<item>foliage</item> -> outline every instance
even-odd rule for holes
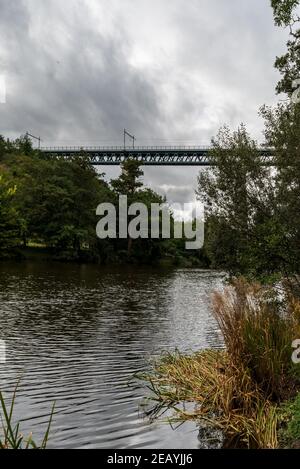
[[[300,105],[291,103],[287,105],[283,104],[271,109],[266,107],[262,109],[262,114],[265,119],[265,135],[267,144],[275,149],[275,159],[276,171],[274,177],[275,185],[277,232],[278,246],[277,250],[280,254],[284,273],[298,272],[299,268],[300,254],[300,198],[299,196],[300,184]]]
[[[173,418],[178,421],[192,420],[208,422],[212,426],[222,430],[226,438],[226,447],[275,448],[278,444],[278,428],[281,415],[278,411],[282,401],[295,395],[300,385],[298,370],[292,362],[292,341],[299,336],[300,328],[299,314],[300,304],[298,300],[290,296],[290,292],[286,290],[283,303],[278,301],[278,291],[255,284],[249,284],[243,279],[239,279],[222,293],[214,293],[213,310],[224,338],[226,350],[205,350],[189,356],[178,353],[165,355],[154,364],[152,373],[139,376],[147,381],[153,394],[149,401],[156,404],[149,410],[151,418],[159,418],[168,409],[174,409]],[[195,403],[194,411],[186,410],[185,402]],[[295,432],[298,428],[299,421],[295,420],[291,427]]]
[[[133,159],[128,158],[121,165],[121,175],[116,179],[111,181],[111,184],[116,193],[120,195],[127,195],[131,199],[134,194],[144,185],[139,179],[143,176],[143,172],[141,169],[141,163]]]
[[[236,132],[232,132],[226,127],[221,129],[217,137],[212,141],[213,147],[211,155],[214,162],[214,166],[201,172],[198,178],[198,197],[206,205],[206,227],[205,247],[213,267],[224,267],[234,272],[250,272],[254,270],[259,273],[278,269],[280,261],[278,246],[278,236],[280,232],[275,213],[275,205],[272,174],[269,167],[261,165],[261,160],[256,142],[251,139],[243,125]]]
[[[129,158],[122,163],[121,168],[121,173],[118,178],[111,181],[111,186],[115,195],[116,203],[116,208],[118,209],[117,199],[121,195],[126,195],[128,206],[134,203],[142,203],[147,207],[149,216],[148,225],[149,234],[148,239],[139,239],[135,240],[131,239],[129,235],[126,240],[118,239],[116,243],[120,250],[127,251],[127,259],[131,261],[140,262],[146,262],[154,261],[161,257],[161,240],[151,239],[150,232],[151,223],[150,212],[151,203],[163,204],[165,200],[149,188],[144,188],[141,179],[144,173],[141,168],[141,164],[139,161]],[[128,216],[128,225],[133,218],[132,216]],[[119,214],[117,209],[118,219],[119,221]]]
[[[48,246],[58,251],[72,249],[74,257],[79,256],[83,245],[89,245],[95,237],[94,233],[96,222],[96,208],[101,199],[106,198],[107,191],[104,182],[98,179],[92,168],[81,167],[80,161],[71,163],[63,161],[49,161],[38,158],[19,156],[9,165],[14,176],[18,189],[15,206],[21,215],[22,225],[21,235],[25,246],[29,240],[40,240]]]
[[[295,398],[285,402],[282,404],[279,410],[279,438],[280,446],[286,448],[299,448],[300,442],[300,393],[298,393]]]
[[[17,213],[12,204],[12,202],[16,195],[16,186],[11,182],[7,176],[6,172],[0,167],[0,258],[10,255],[12,250],[18,242],[18,222]]]
[[[248,283],[241,277],[233,282],[233,286],[226,289],[223,293],[215,292],[213,300],[213,311],[225,341],[226,348],[236,367],[248,369],[252,377],[266,397],[276,401],[281,399],[293,392],[295,387],[298,383],[298,378],[294,373],[296,369],[291,359],[292,350],[291,345],[293,341],[300,336],[300,325],[299,318],[295,313],[299,308],[300,304],[286,291],[282,292],[284,299],[281,305],[278,299],[278,291],[268,287],[263,287],[257,283]]]
[[[300,104],[287,101],[273,108],[263,107],[260,112],[265,121],[265,145],[275,151],[274,167],[262,166],[256,142],[252,140],[243,125],[236,131],[232,132],[226,127],[222,128],[213,142],[212,156],[215,163],[214,167],[201,172],[198,179],[198,196],[206,206],[206,224],[205,251],[212,267],[229,269],[234,274],[242,273],[250,277],[263,278],[279,271],[285,277],[299,273],[300,257],[299,205],[300,197],[300,153]],[[287,53],[282,57],[277,58],[275,66],[282,74],[282,78],[277,87],[277,91],[286,93],[290,99],[293,89],[293,81],[300,78],[300,31],[299,0],[271,0],[275,22],[279,26],[290,27],[290,36],[287,46]]]
[[[276,406],[265,398],[256,384],[251,378],[249,370],[235,367],[229,354],[223,351],[206,350],[188,356],[178,353],[165,355],[154,366],[152,374],[139,376],[148,382],[152,395],[150,402],[155,404],[150,411],[150,417],[155,418],[162,416],[167,409],[172,409],[176,412],[170,420],[181,421],[194,420],[200,423],[205,422],[222,430],[226,438],[225,447],[268,448],[275,448],[277,444],[277,438],[276,429],[277,425]],[[194,410],[187,411],[182,403],[191,402],[195,404]]]
[[[289,26],[290,32],[290,38],[287,43],[287,52],[282,56],[276,58],[275,67],[279,70],[282,75],[282,77],[277,86],[277,93],[285,92],[290,96],[293,90],[293,81],[300,78],[299,74],[300,68],[300,4],[299,0],[270,0],[273,8],[275,23],[279,26]]]
[[[149,215],[151,203],[165,204],[166,200],[158,194],[143,185],[141,164],[136,160],[128,159],[122,163],[120,176],[109,183],[105,182],[103,174],[98,174],[84,152],[68,160],[58,157],[48,158],[38,151],[32,149],[31,144],[27,137],[22,137],[13,142],[0,137],[0,155],[1,165],[0,194],[2,215],[0,223],[0,255],[12,256],[11,249],[22,247],[22,252],[29,253],[27,246],[42,245],[47,249],[51,258],[62,260],[73,260],[94,261],[102,263],[116,262],[151,263],[159,261],[163,256],[167,256],[175,263],[176,259],[188,257],[190,263],[201,262],[200,258],[186,254],[184,245],[181,240],[150,239],[111,239],[99,240],[96,236],[96,208],[102,202],[115,204],[118,217],[118,195],[127,195],[129,205],[135,202],[143,202],[148,208]],[[148,225],[150,230],[151,218]]]

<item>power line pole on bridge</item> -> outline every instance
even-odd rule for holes
[[[126,129],[124,129],[124,150],[126,150],[126,136],[127,136],[132,139],[133,143],[133,150],[135,147],[135,136],[134,136],[129,133],[128,133]]]
[[[41,138],[39,137],[37,137],[33,135],[28,132],[26,132],[26,137],[30,137],[34,139],[38,140],[38,147],[40,150]]]

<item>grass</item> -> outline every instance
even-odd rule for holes
[[[156,403],[150,412],[151,418],[157,418],[162,416],[166,409],[173,409],[173,420],[180,421],[194,420],[198,421],[203,420],[215,427],[222,429],[226,438],[226,445],[230,447],[234,446],[252,448],[275,448],[278,444],[276,430],[277,426],[276,405],[265,398],[260,390],[251,378],[249,371],[237,369],[231,361],[227,351],[217,351],[207,350],[188,356],[178,353],[165,355],[154,367],[153,374],[141,377],[147,380],[153,395],[149,401]],[[195,405],[194,410],[188,411],[180,404],[192,401]]]
[[[286,291],[281,303],[273,289],[247,283],[244,279],[240,279],[221,293],[215,293],[213,297],[213,311],[224,338],[226,350],[205,350],[189,356],[178,353],[164,355],[158,362],[154,363],[152,373],[140,377],[147,381],[152,393],[150,401],[155,403],[149,414],[151,418],[160,418],[168,408],[173,410],[172,419],[179,421],[193,420],[198,421],[204,420],[223,431],[226,447],[265,448],[276,448],[280,443],[278,429],[282,423],[282,401],[292,398],[300,387],[299,372],[292,363],[292,341],[296,338],[300,338],[299,315],[299,303]],[[185,402],[194,402],[193,411],[186,411]],[[299,414],[295,421],[300,422],[300,397],[299,400]]]
[[[298,393],[295,398],[288,401],[284,402],[280,408],[279,413],[279,421],[280,425],[279,432],[279,438],[280,446],[284,448],[300,448],[300,393]]]
[[[20,431],[20,423],[14,424],[13,421],[13,416],[18,386],[17,384],[13,394],[10,406],[7,405],[3,396],[3,394],[0,390],[0,405],[2,425],[2,431],[3,437],[0,436],[0,449],[46,449],[53,417],[55,408],[55,404],[53,404],[52,409],[46,431],[42,440],[40,444],[37,444],[34,440],[31,433],[26,439]]]
[[[258,384],[265,396],[275,401],[288,397],[294,393],[297,380],[295,374],[296,369],[291,360],[292,349],[291,345],[294,339],[300,338],[299,302],[291,296],[288,291],[284,292],[284,300],[278,301],[278,292],[269,287],[263,287],[257,283],[248,284],[243,278],[235,281],[232,288],[228,288],[222,293],[216,292],[213,296],[213,312],[223,335],[227,351],[233,363],[236,367],[248,369],[254,382]]]

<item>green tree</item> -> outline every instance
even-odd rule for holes
[[[299,79],[300,63],[300,0],[272,0],[271,2],[273,9],[275,22],[277,26],[289,27],[290,33],[290,37],[287,43],[287,52],[283,55],[276,58],[275,66],[282,75],[282,77],[277,86],[277,93],[285,92],[290,96],[294,90],[293,81]]]
[[[120,177],[110,182],[115,192],[120,195],[127,195],[130,200],[135,194],[143,185],[143,184],[140,180],[144,173],[141,169],[141,163],[136,160],[132,159],[126,159],[121,165],[121,172]]]
[[[18,241],[18,235],[17,237],[18,229],[18,224],[17,213],[14,209],[12,204],[12,200],[15,196],[17,188],[8,179],[4,171],[2,169],[0,172],[0,257],[5,257],[11,254],[12,249],[17,245]]]
[[[224,128],[213,143],[213,156],[217,165],[210,170],[203,172],[199,177],[198,196],[205,202],[207,215],[205,247],[214,266],[221,265],[234,271],[251,272],[256,275],[263,272],[281,271],[285,275],[299,271],[300,251],[299,215],[300,211],[300,153],[300,128],[299,103],[288,102],[272,108],[263,107],[261,113],[265,120],[265,130],[266,144],[275,150],[274,166],[271,170],[261,165],[255,142],[251,140],[244,127],[233,133]],[[289,27],[290,33],[286,54],[276,59],[275,66],[283,76],[277,86],[277,93],[284,92],[291,98],[294,88],[293,82],[300,77],[300,33],[299,0],[271,0],[275,22],[278,26]]]
[[[140,180],[144,173],[141,169],[141,163],[136,160],[130,158],[124,161],[121,166],[121,173],[119,177],[111,181],[111,185],[117,196],[124,195],[128,196],[128,204],[131,204],[136,201],[136,195],[138,191],[143,185],[143,184]],[[127,241],[127,252],[129,256],[131,255],[132,241],[131,237],[128,234]],[[128,222],[131,220],[129,218]]]
[[[266,243],[273,240],[272,234],[277,232],[274,199],[274,182],[269,167],[261,165],[261,159],[256,142],[251,139],[243,125],[237,131],[232,132],[226,127],[222,128],[212,143],[213,147],[211,156],[215,165],[201,172],[198,178],[198,186],[197,195],[206,206],[206,226],[205,249],[209,256],[214,267],[226,267],[235,272],[263,271],[265,268],[274,269],[278,261],[270,256],[266,256]],[[262,226],[267,226],[268,239],[262,238]]]
[[[300,250],[300,154],[300,104],[288,99],[285,103],[281,103],[273,108],[263,107],[261,113],[265,120],[265,136],[267,145],[275,149],[275,179],[276,215],[278,223],[277,241],[281,242],[278,248],[286,276],[287,274],[299,272]],[[300,0],[272,0],[275,23],[282,27],[289,27],[290,35],[287,45],[287,53],[276,59],[275,66],[280,72],[282,77],[277,86],[277,92],[284,92],[290,99],[295,89],[294,80],[300,79]]]
[[[17,149],[15,153],[7,155],[4,161],[11,177],[17,185],[18,189],[13,202],[14,208],[19,214],[19,235],[25,246],[28,240],[42,243],[56,251],[75,258],[82,256],[82,250],[90,250],[92,256],[99,251],[99,241],[96,236],[96,208],[101,201],[106,201],[112,198],[111,191],[101,175],[97,174],[84,155],[72,161],[66,161],[62,159],[46,159],[34,151],[29,155],[19,154]]]
[[[161,239],[151,239],[150,233],[151,227],[151,204],[154,203],[161,205],[166,202],[165,198],[156,193],[152,190],[143,186],[141,179],[144,173],[141,167],[141,163],[133,159],[126,159],[121,166],[121,172],[120,177],[111,181],[111,185],[115,194],[115,203],[118,207],[118,197],[121,195],[127,195],[128,206],[136,202],[142,203],[148,208],[148,239],[138,239],[133,241],[128,233],[126,242],[127,246],[127,254],[126,258],[141,263],[153,262],[160,258],[167,249],[167,242]],[[124,251],[123,240],[117,240],[116,243],[117,248],[120,252]],[[133,217],[128,217],[128,225],[129,223]]]
[[[276,215],[278,222],[278,230],[281,234],[280,240],[281,248],[280,250],[284,267],[285,273],[294,273],[299,272],[300,254],[300,104],[289,103],[279,105],[274,109],[265,107],[262,111],[265,121],[265,132],[266,140],[269,146],[275,148],[275,163],[276,169],[274,177],[275,181],[276,205]]]

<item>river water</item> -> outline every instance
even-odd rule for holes
[[[24,263],[0,263],[0,339],[6,341],[6,364],[0,364],[0,386],[8,398],[17,380],[21,377],[15,412],[24,433],[33,432],[34,439],[39,441],[46,426],[52,403],[57,402],[48,448],[198,448],[199,444],[196,425],[189,423],[173,429],[168,424],[159,422],[151,423],[144,417],[141,404],[149,393],[142,383],[132,378],[135,373],[149,369],[149,360],[164,351],[178,349],[186,352],[220,345],[220,334],[211,313],[211,292],[222,287],[224,276],[218,272],[195,269],[169,269],[126,267],[118,268],[101,268],[97,266],[53,263],[24,262]]]

